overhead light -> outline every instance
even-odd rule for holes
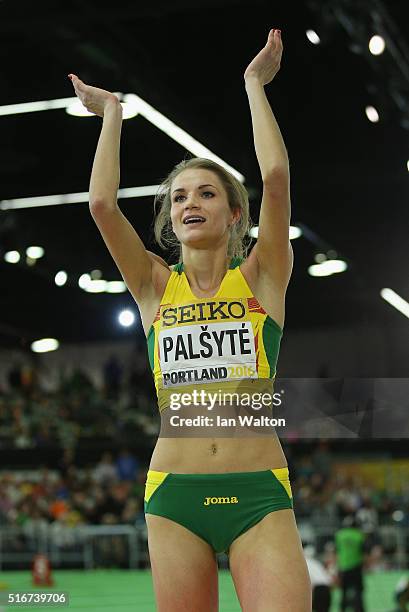
[[[296,226],[290,226],[289,231],[289,239],[292,240],[299,238],[302,234],[302,229]]]
[[[44,250],[42,247],[36,246],[31,246],[26,249],[26,254],[29,258],[34,259],[40,259],[44,254]]]
[[[369,48],[370,52],[374,55],[378,55],[382,54],[385,48],[385,42],[384,38],[378,35],[373,35],[375,36],[372,36],[369,42]]]
[[[289,231],[289,239],[291,240],[296,239],[302,235],[302,229],[297,226],[290,226]],[[258,238],[258,236],[259,226],[254,226],[249,230],[249,235],[254,238]]]
[[[43,353],[53,351],[59,348],[59,341],[54,338],[45,338],[35,341],[31,345],[31,350],[36,353]]]
[[[59,271],[55,276],[54,281],[57,286],[61,286],[65,285],[66,282],[68,277],[66,272],[64,271]]]
[[[40,206],[46,206],[68,204],[74,203],[89,202],[89,192],[80,192],[76,193],[60,194],[46,196],[42,196],[5,200],[0,201],[0,209],[4,210],[26,208],[30,208]],[[117,195],[118,199],[136,197],[155,196],[159,188],[159,185],[147,185],[149,186],[136,187],[119,189]]]
[[[8,263],[12,263],[14,264],[19,262],[20,260],[20,254],[18,251],[12,250],[14,251],[9,251],[4,254],[4,260]]]
[[[383,288],[380,293],[383,299],[384,299],[390,304],[407,317],[409,318],[409,303],[396,293],[396,292],[389,288]]]
[[[109,281],[106,283],[106,287],[105,291],[108,293],[122,293],[127,291],[127,289],[126,284],[122,281]]]
[[[365,110],[366,115],[369,121],[372,121],[370,122],[375,123],[379,121],[379,115],[376,109],[372,106],[367,106]]]
[[[118,319],[119,323],[124,327],[128,327],[132,325],[135,321],[135,317],[134,313],[130,310],[124,310],[119,314]]]
[[[314,30],[310,29],[306,31],[307,40],[308,39],[312,44],[317,45],[321,42],[321,41],[318,35]]]
[[[81,275],[78,281],[78,284],[81,289],[86,290],[86,288],[91,280],[91,278],[89,274],[86,273]]]
[[[103,280],[91,280],[90,278],[89,282],[82,288],[87,292],[92,293],[101,293],[106,291],[106,289],[107,281]]]
[[[347,269],[347,265],[345,261],[332,259],[330,260],[326,260],[321,263],[315,264],[308,267],[308,272],[311,276],[318,277],[327,276],[345,271]]]
[[[122,114],[123,119],[127,119],[132,118],[139,114],[139,108],[137,102],[133,100],[129,100],[125,102],[122,102],[123,112],[123,116]]]
[[[0,106],[0,115],[8,115],[51,110],[65,108],[76,100],[76,97],[69,97],[67,98],[63,98],[51,100],[6,105]]]
[[[66,110],[67,114],[74,116],[81,117],[96,116],[95,113],[89,112],[86,108],[78,98],[76,98],[73,102],[66,106]]]

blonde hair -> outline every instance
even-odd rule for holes
[[[249,231],[253,224],[250,218],[248,193],[244,186],[229,172],[216,162],[205,158],[195,157],[189,159],[185,159],[176,165],[162,182],[155,196],[154,203],[155,214],[154,231],[156,242],[164,249],[171,248],[178,255],[180,263],[182,254],[180,243],[173,231],[170,217],[171,205],[171,187],[174,180],[182,171],[189,169],[204,169],[214,172],[220,180],[226,192],[229,205],[231,210],[240,209],[240,219],[231,226],[227,255],[231,257],[246,258],[251,241]],[[157,213],[158,204],[161,206]]]

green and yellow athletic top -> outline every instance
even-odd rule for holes
[[[208,392],[232,390],[240,381],[240,387],[257,379],[274,379],[282,333],[282,329],[265,311],[254,296],[239,267],[243,260],[234,257],[216,295],[210,298],[198,298],[193,294],[183,268],[183,263],[175,265],[167,283],[161,302],[147,338],[149,360],[153,373],[160,412],[168,407],[171,392],[186,393],[199,388],[205,388]]]

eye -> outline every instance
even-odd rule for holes
[[[174,201],[176,202],[180,201],[177,199],[181,197],[186,197],[180,194],[176,196],[175,195]],[[207,191],[203,191],[201,195],[207,194],[211,194],[209,195],[214,196],[213,192]],[[208,199],[207,197],[206,199]]]

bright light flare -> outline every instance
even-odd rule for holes
[[[292,240],[299,238],[302,234],[302,229],[297,226],[290,226],[289,231],[289,239]],[[259,226],[253,226],[250,230],[249,235],[254,238],[258,238],[258,236]]]
[[[106,284],[106,292],[109,293],[123,293],[127,291],[127,287],[123,281],[108,281]]]
[[[95,113],[89,112],[79,99],[77,99],[68,105],[67,104],[66,110],[67,114],[78,117],[81,117],[96,116]]]
[[[20,254],[18,251],[12,250],[14,251],[9,251],[4,254],[4,259],[7,263],[11,263],[14,264],[19,262],[20,260]]]
[[[124,327],[130,327],[135,321],[135,317],[134,313],[130,310],[124,310],[119,314],[118,319],[119,323]]]
[[[26,254],[29,258],[34,259],[39,259],[44,256],[44,250],[42,247],[36,246],[31,246],[26,249]]]
[[[66,282],[68,277],[66,272],[64,271],[59,271],[55,276],[54,281],[57,286],[61,286],[65,285]]]
[[[308,267],[308,272],[311,276],[318,277],[329,276],[333,274],[342,272],[347,269],[347,264],[345,261],[337,259],[329,259],[331,260],[326,260],[321,263],[312,265]]]
[[[369,42],[369,48],[370,52],[374,55],[378,55],[382,54],[385,48],[385,42],[384,38],[378,35],[373,35],[375,36],[372,36]]]
[[[372,106],[367,106],[365,110],[366,115],[367,117],[370,122],[375,123],[379,122],[379,115],[376,109]]]
[[[306,31],[307,40],[308,39],[312,44],[316,45],[320,44],[321,41],[318,35],[314,30],[310,29]]]
[[[31,350],[36,353],[43,353],[53,351],[59,349],[59,341],[54,338],[45,338],[35,341],[31,345]]]

